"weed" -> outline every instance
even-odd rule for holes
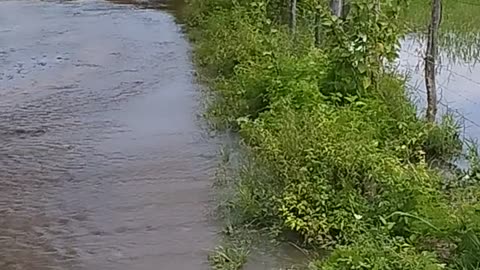
[[[246,262],[249,252],[247,248],[240,246],[232,245],[234,246],[229,246],[225,247],[223,246],[219,246],[213,250],[209,256],[209,260],[212,267],[212,269],[219,270],[236,270],[241,269]]]

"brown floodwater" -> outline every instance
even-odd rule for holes
[[[194,78],[188,43],[172,16],[164,11],[145,9],[120,1],[106,2],[91,0],[69,1],[0,1],[0,269],[42,270],[46,269],[131,270],[207,269],[206,254],[214,245],[216,229],[208,219],[209,190],[216,159],[217,143],[205,134],[198,119],[200,96]]]

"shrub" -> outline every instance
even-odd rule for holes
[[[331,244],[338,240],[349,241],[349,236],[362,231],[365,224],[372,224],[379,215],[388,215],[396,211],[407,211],[414,208],[416,197],[436,185],[438,180],[424,165],[413,166],[403,164],[395,155],[393,151],[387,152],[381,146],[380,141],[382,134],[377,125],[382,122],[374,109],[364,105],[336,108],[321,104],[314,109],[297,110],[286,107],[281,110],[264,114],[260,119],[242,124],[242,133],[247,140],[247,144],[254,146],[255,153],[268,163],[276,181],[272,185],[283,188],[280,193],[275,195],[277,202],[276,209],[282,215],[285,227],[298,232],[310,242],[315,241],[324,244]]]
[[[369,269],[396,270],[437,270],[444,269],[444,265],[437,260],[435,254],[428,252],[418,252],[415,247],[400,238],[389,238],[382,235],[376,236],[365,237],[353,245],[347,246],[341,246],[334,251],[327,260],[313,262],[309,268],[313,270],[365,270]]]

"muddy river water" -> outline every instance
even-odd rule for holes
[[[216,143],[205,134],[198,120],[199,104],[199,91],[194,79],[188,43],[172,16],[164,11],[140,9],[134,6],[91,0],[57,2],[0,0],[0,270],[84,269],[101,270],[116,269],[135,270],[206,269],[206,251],[214,246],[216,230],[208,218],[207,209],[211,179],[216,165]]]
[[[199,88],[195,81],[189,45],[174,17],[183,1],[130,3],[133,0],[72,0],[68,1],[0,0],[0,270],[208,270],[207,253],[216,245],[218,229],[209,217],[209,208],[212,204],[211,183],[217,163],[218,140],[208,136],[199,117],[201,100]],[[456,63],[439,73],[441,100],[467,117],[466,135],[480,139],[479,81],[472,79],[480,76],[480,69]],[[303,260],[303,255],[288,247],[271,254],[254,254],[245,267],[250,270],[276,269]],[[421,60],[417,53],[420,46],[408,38],[403,43],[399,65],[403,71],[412,70],[410,83],[422,86],[422,71],[416,67]]]

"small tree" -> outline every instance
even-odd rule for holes
[[[330,8],[322,13],[322,32],[323,38],[322,45],[331,58],[331,70],[327,73],[329,77],[324,86],[324,91],[338,93],[345,97],[356,95],[360,96],[369,95],[372,89],[376,88],[378,82],[384,71],[384,62],[391,62],[397,58],[398,54],[399,40],[403,33],[398,17],[400,12],[400,6],[387,0],[381,9],[377,9],[378,1],[368,0],[357,0],[348,2],[350,9],[347,16],[338,18]]]
[[[428,29],[427,46],[425,58],[425,79],[427,95],[427,108],[426,117],[429,122],[434,122],[436,117],[437,111],[437,98],[435,76],[435,62],[438,53],[437,48],[438,32],[441,20],[441,0],[432,0],[432,4],[431,21]]]
[[[350,4],[350,0],[329,0],[329,3],[331,14],[339,18],[345,18],[347,15],[349,11],[350,7],[349,2]],[[315,45],[320,48],[322,36],[322,28],[321,13],[322,5],[321,3],[317,3],[315,10],[314,32],[315,36]]]

